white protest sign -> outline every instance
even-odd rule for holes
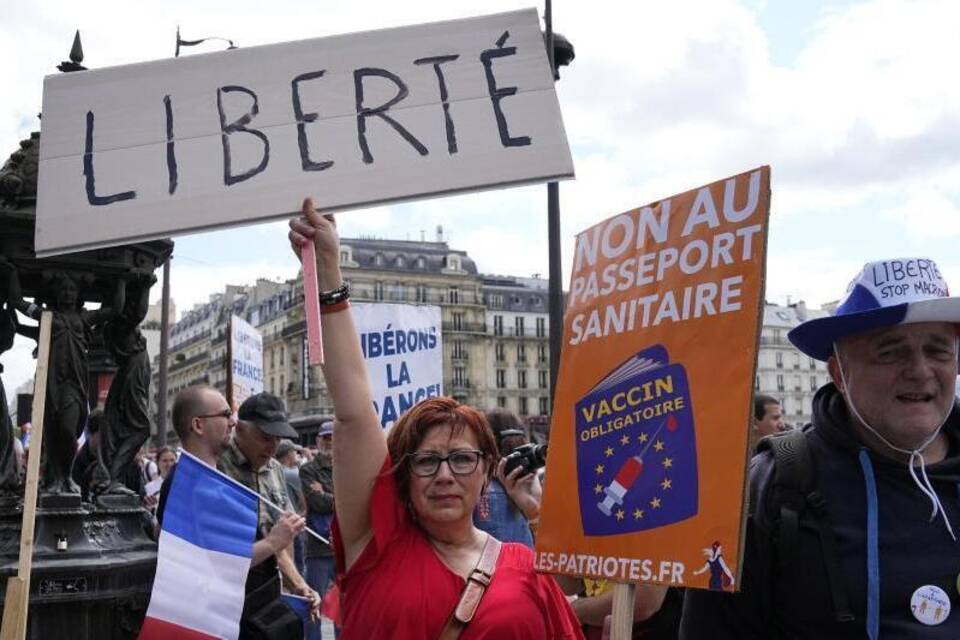
[[[35,246],[41,256],[290,216],[305,195],[313,196],[319,210],[333,211],[430,196],[573,177],[573,166],[536,11],[532,9],[481,17],[248,48],[45,77]]]
[[[230,354],[230,380],[232,388],[232,401],[235,408],[240,406],[245,399],[264,390],[262,337],[258,330],[238,316],[233,315],[231,319]]]
[[[440,307],[393,304],[358,303],[352,305],[353,313],[360,339],[370,381],[374,405],[383,427],[388,429],[408,409],[425,398],[442,395],[443,359]]]

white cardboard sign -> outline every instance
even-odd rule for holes
[[[231,369],[232,397],[235,408],[239,407],[248,397],[264,391],[263,356],[262,336],[257,329],[235,314],[231,319],[231,360],[230,365]]]
[[[443,395],[443,359],[441,309],[437,306],[373,303],[356,303],[352,307],[370,382],[374,405],[383,428],[390,428],[407,409],[424,399]]]
[[[35,245],[38,255],[49,255],[289,216],[309,194],[322,210],[333,211],[430,196],[572,177],[573,166],[535,9],[481,17],[248,48],[45,77]]]

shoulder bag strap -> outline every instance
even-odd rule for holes
[[[457,640],[474,616],[481,600],[494,575],[497,560],[501,550],[501,542],[489,534],[487,540],[477,564],[467,579],[464,589],[458,602],[439,635],[438,640]]]

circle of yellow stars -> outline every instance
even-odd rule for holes
[[[662,502],[661,497],[655,496],[649,501],[650,508],[655,510],[661,508]],[[672,490],[672,480],[665,476],[659,487],[664,491]],[[635,521],[643,520],[646,512],[638,507],[631,513]],[[666,446],[662,439],[657,439],[652,446],[655,451],[662,452]],[[665,470],[673,468],[673,459],[665,456],[661,463]],[[623,509],[617,509],[613,514],[618,521],[624,521],[626,514]],[[647,433],[641,432],[637,437],[637,441],[641,444],[646,444],[649,440]],[[625,434],[618,440],[621,446],[630,445],[631,437]],[[611,446],[604,448],[604,455],[608,458],[615,455],[615,449]],[[604,485],[598,482],[594,486],[594,493],[598,495],[602,494],[604,490]],[[602,475],[605,470],[605,465],[599,463],[595,468],[596,475]]]

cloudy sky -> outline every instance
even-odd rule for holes
[[[765,163],[771,165],[773,194],[769,247],[767,299],[779,301],[803,299],[814,306],[836,298],[864,260],[905,255],[935,257],[952,283],[960,279],[960,98],[955,65],[960,56],[960,3],[950,1],[718,0],[655,2],[554,0],[554,27],[573,41],[578,56],[557,87],[578,178],[561,184],[564,272],[569,274],[573,234],[611,215]],[[171,57],[178,23],[185,39],[221,34],[243,47],[530,7],[529,0],[365,2],[330,0],[309,3],[295,0],[204,2],[173,0],[162,2],[33,0],[5,5],[0,30],[0,153],[5,156],[37,127],[43,80],[68,53],[75,28],[81,29],[87,67],[95,68]],[[341,216],[342,234],[415,239],[442,224],[453,247],[468,251],[483,272],[520,275],[547,274],[546,187],[529,187],[350,212]],[[178,238],[171,282],[175,302],[182,311],[228,283],[250,282],[256,277],[290,277],[297,269],[286,248],[283,225],[273,224]],[[31,375],[28,345],[22,344],[4,357],[8,391]]]

